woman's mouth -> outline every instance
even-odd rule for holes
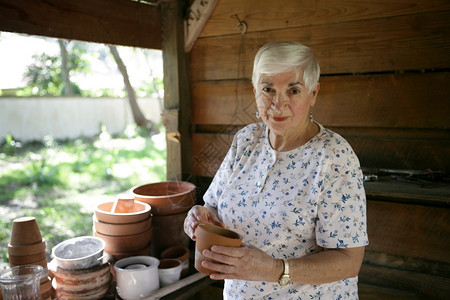
[[[273,116],[272,119],[276,122],[282,122],[288,119],[288,117],[277,117]]]

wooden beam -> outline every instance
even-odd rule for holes
[[[188,17],[185,21],[185,52],[189,52],[200,34],[204,26],[208,20],[212,13],[218,1],[219,0],[195,0],[192,4],[190,8]]]
[[[0,30],[5,31],[60,38],[70,40],[77,40],[155,49],[161,49],[161,32],[160,11],[158,6],[153,6],[127,0],[117,0],[113,1],[105,0],[79,0],[75,1],[69,0],[49,0],[45,1],[23,0],[19,1],[13,0],[0,0]]]
[[[187,56],[184,51],[185,47],[184,32],[184,24],[183,13],[185,9],[186,0],[175,0],[173,1],[161,1],[161,9],[162,47],[164,71],[164,108],[166,112],[170,112],[170,118],[165,118],[166,124],[167,160],[167,178],[171,180],[187,180],[192,174],[192,159],[191,134],[190,130],[191,126],[191,101],[188,74],[188,65]]]

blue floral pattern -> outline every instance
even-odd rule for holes
[[[342,137],[320,125],[320,132],[306,144],[292,151],[280,152],[272,149],[268,140],[268,128],[262,123],[249,125],[238,132],[234,138],[232,145],[204,197],[205,203],[216,208],[225,225],[243,235],[244,243],[254,245],[275,258],[292,258],[299,257],[320,251],[319,247],[330,248],[343,248],[363,246],[368,244],[366,229],[366,201],[361,171],[358,159],[349,144]],[[316,299],[357,299],[357,277],[326,284],[315,285],[290,284],[281,288],[278,283],[235,280],[225,280],[224,299]]]

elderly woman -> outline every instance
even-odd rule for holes
[[[308,47],[298,43],[268,43],[260,49],[255,57],[252,81],[258,110],[257,115],[264,122],[249,125],[238,132],[234,138],[232,145],[204,197],[205,206],[195,206],[189,211],[184,224],[185,233],[195,240],[195,228],[200,223],[213,223],[232,229],[243,236],[243,246],[238,248],[213,246],[211,250],[205,250],[202,254],[209,259],[202,262],[202,266],[215,271],[210,277],[218,280],[225,279],[224,299],[358,299],[357,278],[364,255],[364,246],[368,244],[366,229],[366,201],[359,161],[349,144],[339,135],[325,128],[312,119],[312,110],[316,103],[319,87],[320,68],[314,55]]]

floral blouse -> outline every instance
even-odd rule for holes
[[[268,138],[268,127],[262,123],[248,125],[237,133],[227,154],[204,197],[205,203],[217,209],[220,217],[226,226],[244,236],[243,243],[256,246],[275,258],[296,258],[320,251],[319,247],[330,248],[346,248],[363,246],[369,244],[366,229],[366,201],[361,170],[358,159],[348,142],[337,134],[319,125],[321,131],[307,143],[292,151],[280,152],[271,148]],[[277,282],[263,282],[236,280],[225,280],[224,299],[357,299],[357,276],[323,285],[288,284],[282,288]]]

